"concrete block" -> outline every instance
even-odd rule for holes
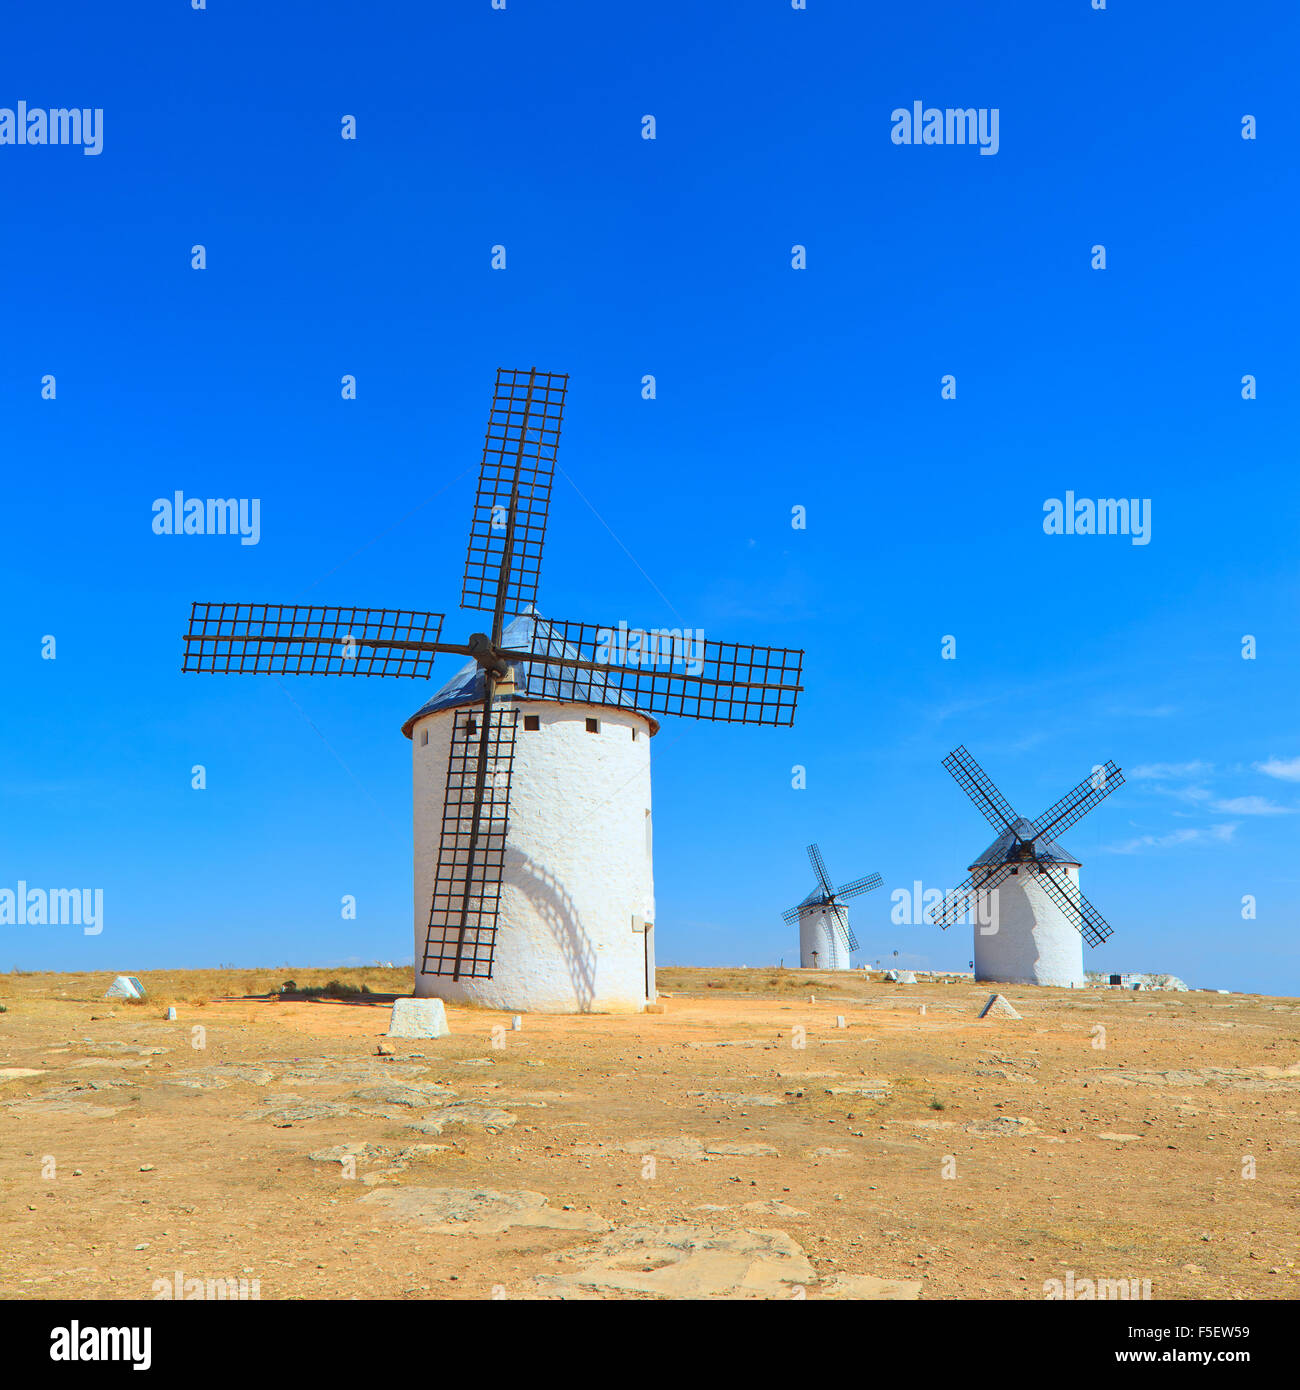
[[[394,1002],[387,1036],[392,1037],[428,1039],[448,1036],[450,1031],[446,1018],[444,1005],[442,999],[428,998],[401,997]]]

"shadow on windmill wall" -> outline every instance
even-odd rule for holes
[[[508,881],[520,888],[546,923],[562,953],[574,995],[582,1011],[589,1011],[595,998],[595,948],[583,926],[576,905],[554,875],[515,847],[508,847],[506,854],[506,873]]]

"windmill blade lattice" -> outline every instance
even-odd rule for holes
[[[577,621],[546,619],[550,640],[542,651],[503,650],[504,659],[541,669],[541,679],[563,685],[567,697],[579,702],[631,704],[641,711],[725,722],[782,726],[792,724],[800,685],[803,651],[696,639],[689,644],[683,634],[661,629],[634,630],[653,644],[630,652],[623,645],[632,630]],[[674,664],[700,666],[698,671],[671,669]]]
[[[834,892],[826,865],[818,845],[814,843],[807,847],[807,853],[814,872],[820,884],[822,892],[827,898],[832,897]]]
[[[872,874],[854,881],[834,891],[834,895],[838,901],[845,901],[877,889],[883,884],[883,878],[878,874]]]
[[[346,675],[429,678],[445,615],[383,608],[195,602],[192,606],[189,627],[184,635],[183,672],[233,674]]]
[[[456,711],[449,754],[442,829],[423,963],[423,973],[454,978],[491,978],[495,955],[518,713],[514,705],[499,701],[484,707]]]
[[[1008,862],[994,867],[983,866],[975,871],[957,887],[945,894],[942,902],[929,910],[929,920],[945,930],[978,905],[979,898],[995,890],[1002,881],[1013,873],[1017,866]]]
[[[1122,772],[1109,759],[1102,769],[1080,783],[1033,822],[1035,838],[1064,833],[1093,808],[1125,782]]]
[[[1014,829],[1016,821],[1015,812],[982,768],[962,745],[943,759],[943,764],[988,821],[1000,832]]]
[[[1037,879],[1065,916],[1081,933],[1090,946],[1095,947],[1101,944],[1113,934],[1109,925],[1097,910],[1074,884],[1061,878],[1048,864],[1041,861],[1037,865]]]
[[[487,427],[462,584],[461,607],[514,615],[537,603],[541,563],[568,378],[565,374],[499,369]]]

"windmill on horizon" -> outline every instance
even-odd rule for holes
[[[492,613],[491,631],[471,633],[464,644],[441,642],[444,615],[410,610],[238,603],[194,603],[185,642],[183,672],[429,678],[435,656],[448,651],[472,659],[402,726],[413,748],[416,993],[519,1011],[640,1011],[654,998],[654,914],[649,741],[659,728],[656,714],[769,726],[790,726],[801,687],[802,650],[706,641],[701,634],[544,618],[537,609],[540,566],[568,377],[532,370],[498,370],[469,533],[460,606]]]
[[[820,848],[814,843],[806,848],[818,884],[801,902],[784,913],[783,920],[791,924],[798,920],[800,931],[800,965],[804,968],[848,971],[851,967],[850,953],[861,949],[849,923],[848,911],[844,902],[880,887],[884,879],[878,874],[869,875],[837,888],[833,888]]]
[[[999,835],[970,867],[970,876],[927,914],[932,922],[945,929],[970,912],[974,923],[974,970],[976,980],[1072,987],[1084,986],[1082,941],[1095,948],[1112,934],[1112,929],[1079,888],[1080,861],[1050,837],[1065,832],[1125,781],[1121,770],[1108,760],[1032,822],[1018,815],[963,745],[945,757],[942,763]]]

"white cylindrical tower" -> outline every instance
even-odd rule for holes
[[[800,904],[799,913],[801,967],[829,970],[849,970],[851,966],[848,939],[848,912],[843,906],[818,903]]]
[[[449,751],[456,711],[481,700],[481,679],[470,665],[403,726],[413,743],[415,995],[469,1001],[511,1012],[639,1012],[655,997],[650,762],[650,739],[657,722],[631,708],[531,697],[526,682],[513,691],[518,710],[500,905],[492,978],[461,978],[421,973],[442,829]],[[523,647],[531,634],[508,629],[505,644]]]
[[[1002,880],[993,894],[980,899],[973,930],[975,980],[979,981],[1083,988],[1083,937],[1040,883],[1027,863]],[[1073,897],[1079,893],[1079,864],[1063,858],[1051,864],[1054,876]]]

